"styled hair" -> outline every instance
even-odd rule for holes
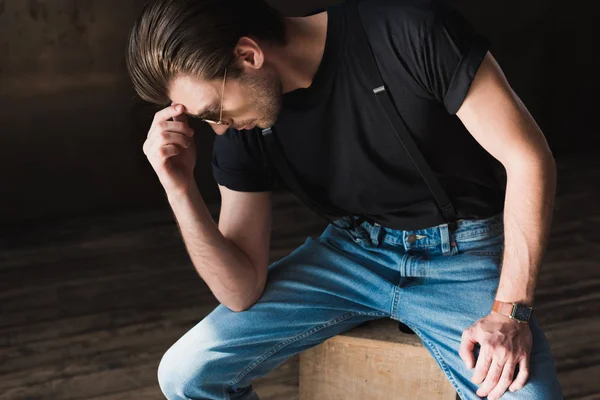
[[[282,13],[263,0],[152,0],[147,2],[131,30],[129,36],[126,55],[126,64],[136,92],[143,100],[156,104],[165,105],[169,103],[168,86],[171,80],[180,73],[208,81],[223,77],[228,66],[228,77],[237,78],[242,71],[230,66],[235,47],[241,37],[245,36],[263,40],[282,45],[285,45],[285,18]]]

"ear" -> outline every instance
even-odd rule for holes
[[[260,69],[264,63],[264,52],[256,41],[248,37],[244,36],[239,39],[235,49],[234,50],[234,54],[241,68],[245,68]]]

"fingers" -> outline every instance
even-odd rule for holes
[[[490,400],[498,400],[508,389],[512,392],[522,388],[525,384],[528,378],[528,357],[519,358],[504,349],[488,345],[482,346],[471,381],[476,384],[481,384],[476,393],[479,397],[486,397]],[[515,379],[515,371],[517,364],[519,367],[519,372]]]
[[[184,112],[184,106],[179,104],[175,104],[165,108],[155,113],[154,122],[155,123],[166,121],[171,118],[176,117],[180,115]]]
[[[508,361],[501,368],[500,365],[504,362],[498,362],[500,374],[492,371],[497,362],[493,362],[492,367],[488,376],[477,392],[477,395],[482,396],[487,396],[488,400],[497,400],[503,395],[513,380],[515,368],[515,363]]]
[[[176,115],[172,117],[174,122],[175,121],[182,122],[186,124],[188,123],[188,117],[185,113],[181,113],[183,114]]]
[[[168,158],[179,153],[182,147],[187,148],[191,147],[192,143],[191,144],[192,139],[177,132],[163,131],[157,135],[157,139],[152,141],[149,140],[144,144],[143,151],[149,158],[158,157]]]
[[[481,397],[487,396],[487,400],[495,400],[500,399],[507,389],[513,392],[522,388],[526,383],[528,376],[528,358],[522,358],[519,362],[519,372],[516,378],[514,377],[515,373],[516,365],[513,361],[507,361],[502,367],[503,361],[494,360],[488,374],[486,379],[477,391],[477,395]],[[497,372],[501,369],[501,375]]]
[[[495,387],[498,382],[503,371],[504,365],[504,361],[495,359],[491,361],[490,367],[485,378],[485,379],[477,391],[478,396],[485,396]]]
[[[187,135],[187,136],[192,137],[194,134],[194,130],[188,126],[186,122],[174,121],[165,121],[159,123],[158,126],[163,131],[169,131],[176,132]]]
[[[160,155],[165,161],[169,158],[179,154],[180,150],[177,146],[169,144],[169,145],[162,146],[159,151]]]
[[[522,388],[525,384],[528,378],[529,372],[529,357],[523,357],[519,362],[519,371],[517,376],[512,383],[508,389],[512,392]]]
[[[478,342],[473,338],[472,330],[469,328],[464,331],[462,335],[461,342],[459,350],[459,355],[465,364],[467,369],[473,369],[474,359],[473,352],[475,345]]]
[[[173,144],[178,145],[185,148],[189,148],[191,144],[191,140],[187,137],[177,132],[164,131],[161,135],[161,139],[160,144],[161,146]]]
[[[184,107],[178,104],[172,105],[156,113],[146,141],[143,147],[144,154],[153,159],[159,160],[163,158],[168,158],[179,153],[182,148],[189,148],[193,143],[194,130],[190,128],[187,122],[187,117],[183,113]],[[169,121],[170,117],[175,120]]]
[[[474,373],[471,379],[473,383],[477,384],[481,384],[487,375],[493,360],[493,355],[488,346],[482,346],[480,353],[477,359]]]

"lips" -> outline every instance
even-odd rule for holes
[[[239,129],[242,130],[248,130],[253,128],[255,124],[255,121],[252,121],[252,122],[241,128]]]

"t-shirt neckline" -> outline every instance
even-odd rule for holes
[[[316,98],[326,89],[336,70],[340,62],[345,43],[346,29],[342,7],[343,3],[339,3],[324,8],[320,8],[306,15],[312,15],[323,11],[327,11],[328,15],[326,40],[322,59],[309,87],[296,89],[283,95],[283,107],[310,103]]]

